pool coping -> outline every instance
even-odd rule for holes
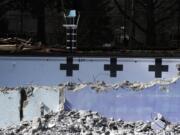
[[[109,51],[103,52],[98,51],[96,52],[83,52],[79,51],[75,52],[12,52],[14,53],[7,52],[3,51],[5,52],[0,51],[0,57],[3,56],[10,56],[15,57],[13,56],[20,57],[56,57],[61,56],[66,57],[70,56],[77,57],[121,57],[135,58],[133,57],[140,58],[157,58],[161,57],[168,58],[180,58],[180,50],[176,51],[172,50],[119,50],[121,51],[107,52]]]

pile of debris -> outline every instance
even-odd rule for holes
[[[76,92],[74,91],[79,91],[85,89],[86,87],[90,87],[91,89],[96,91],[98,92],[102,92],[115,90],[119,90],[124,89],[134,91],[140,91],[145,90],[149,88],[153,87],[157,85],[161,91],[168,91],[169,84],[170,85],[177,83],[180,79],[180,75],[177,75],[169,79],[158,79],[148,82],[135,82],[125,81],[117,83],[113,83],[109,84],[103,81],[89,82],[82,82],[78,83],[74,82],[70,82],[60,83],[58,86],[54,86],[54,88],[58,91],[63,89]],[[7,93],[14,90],[17,91],[21,90],[21,88],[7,88],[9,87],[1,88],[0,86],[0,92],[5,93]],[[37,88],[41,86],[28,86],[23,88],[26,90],[30,89],[29,88],[29,87]],[[47,86],[47,90],[51,89],[51,88]]]
[[[63,88],[67,90],[78,91],[87,87],[89,87],[93,90],[96,90],[98,92],[110,91],[115,90],[125,89],[135,91],[140,91],[156,86],[156,85],[159,86],[160,90],[164,90],[163,91],[167,90],[169,85],[173,84],[180,80],[180,75],[177,75],[169,79],[159,79],[153,80],[149,82],[136,82],[124,81],[122,82],[109,84],[103,81],[89,82],[74,83],[70,82],[61,84],[59,84],[59,88]]]
[[[27,40],[15,37],[13,38],[0,38],[0,44],[8,45],[9,44],[15,44],[28,45],[30,46],[32,44],[31,39]]]
[[[0,38],[0,54],[1,52],[16,53],[25,53],[23,52],[30,53],[45,53],[62,52],[66,52],[66,50],[59,48],[52,48],[54,47],[50,48],[45,46],[40,42],[32,42],[31,38],[27,40],[21,38],[15,37],[11,38]]]
[[[31,39],[27,40],[15,37],[13,38],[0,38],[0,51],[3,52],[9,52],[13,53],[15,52],[19,52],[23,50],[24,48],[28,49],[26,48],[32,48],[32,44]]]
[[[87,111],[74,111],[70,110],[72,111],[60,111],[57,113],[49,112],[51,113],[47,114],[40,118],[35,118],[31,121],[23,121],[20,125],[16,125],[9,127],[5,129],[0,129],[0,134],[3,135],[32,135],[30,134],[37,135],[72,135],[161,135],[180,134],[180,124],[172,124],[166,120],[164,118],[161,114],[158,114],[156,118],[155,118],[153,122],[144,122],[140,121],[134,122],[128,122],[121,120],[108,119],[99,115],[97,112]]]

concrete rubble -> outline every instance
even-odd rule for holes
[[[40,118],[35,118],[31,121],[23,121],[18,125],[14,125],[0,130],[0,135],[60,135],[105,135],[176,135],[180,134],[180,124],[174,124],[165,119],[165,118],[158,112],[152,121],[145,122],[141,121],[131,122],[120,120],[109,119],[105,117],[101,116],[96,112],[79,110],[79,111],[75,110],[71,110],[71,105],[68,101],[64,96],[64,90],[74,91],[78,91],[83,89],[89,87],[93,90],[100,92],[112,90],[126,89],[136,91],[140,91],[154,86],[158,84],[163,91],[168,85],[176,83],[180,78],[179,74],[175,77],[168,79],[160,79],[151,81],[146,83],[125,81],[119,83],[109,84],[103,81],[91,82],[85,83],[87,82],[75,83],[69,82],[60,84],[59,86],[47,87],[49,86],[43,86],[43,89],[48,90],[62,91],[62,94],[60,91],[60,99],[59,103],[64,103],[59,108],[60,112],[51,112],[49,108],[43,103],[41,103],[42,114]],[[27,86],[25,87],[10,88],[4,87],[6,88],[0,88],[0,93],[6,94],[13,91],[20,91],[25,90],[27,98],[23,103],[21,107],[25,107],[27,103],[29,97],[33,96],[33,93],[42,86]],[[44,110],[49,113],[44,115]]]
[[[109,84],[103,81],[89,82],[82,82],[78,83],[74,82],[69,82],[61,83],[57,86],[53,86],[53,89],[51,85],[51,87],[53,90],[58,91],[62,89],[68,90],[71,91],[78,91],[83,89],[87,87],[89,87],[93,90],[95,90],[98,92],[108,91],[113,90],[125,89],[135,91],[140,91],[159,85],[159,89],[163,91],[168,91],[168,89],[169,85],[173,84],[180,80],[180,74],[177,75],[169,79],[156,79],[149,82],[131,82],[126,80],[122,82],[117,83],[113,83]],[[0,88],[0,92],[5,94],[9,92],[14,90],[19,91],[22,89],[25,89],[26,91],[27,96],[29,97],[33,95],[34,88],[37,88],[41,86],[26,86],[26,87],[8,88],[9,87]],[[46,88],[49,89],[49,87]],[[45,88],[44,85],[43,87]]]
[[[89,82],[74,83],[70,83],[60,84],[60,86],[67,89],[68,90],[77,91],[83,89],[88,86],[93,90],[97,90],[95,91],[99,92],[112,90],[127,89],[134,91],[139,91],[159,85],[160,90],[164,91],[168,91],[168,86],[175,83],[179,80],[180,80],[180,76],[179,74],[169,79],[156,79],[149,82],[135,82],[125,81],[117,83],[111,84],[109,84],[103,81]]]
[[[51,112],[39,118],[35,118],[31,121],[22,121],[21,124],[8,127],[4,129],[0,129],[0,134],[3,135],[175,135],[180,134],[180,124],[172,124],[166,120],[165,119],[161,114],[157,114],[157,117],[151,122],[142,122],[144,121],[130,122],[119,120],[109,119],[99,115],[97,112],[79,110],[79,111],[72,110],[70,111],[60,111],[56,113]],[[159,125],[159,122],[161,122],[161,125]]]
[[[128,81],[118,82],[120,83],[109,84],[103,81],[89,82],[74,83],[70,82],[59,84],[59,89],[64,89],[74,91],[78,91],[83,89],[87,87],[89,87],[93,90],[96,90],[98,92],[109,91],[114,90],[125,89],[135,91],[140,91],[153,87],[157,85],[159,85],[159,89],[162,91],[169,91],[168,86],[175,83],[179,80],[180,80],[180,76],[178,73],[178,75],[173,77],[169,79],[158,79],[148,82],[132,82]]]

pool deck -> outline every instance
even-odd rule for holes
[[[68,50],[62,49],[53,49],[45,48],[44,50],[38,49],[40,50],[22,51],[1,51],[0,49],[0,56],[25,56],[25,57],[42,56],[54,57],[61,56],[66,56],[83,57],[128,57],[145,58],[156,58],[160,57],[167,58],[180,58],[180,50],[128,50],[110,51],[85,51],[77,50],[73,52],[69,52]]]

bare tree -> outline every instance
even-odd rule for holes
[[[178,47],[180,44],[180,1],[178,1],[178,13],[177,11],[178,15],[178,33],[177,31],[178,37]]]
[[[0,36],[6,36],[8,29],[8,21],[6,17],[7,10],[8,12],[9,10],[14,8],[13,1],[15,0],[1,0],[0,3]]]
[[[145,34],[146,40],[146,45],[150,47],[156,46],[157,42],[157,30],[158,26],[162,24],[164,22],[172,18],[173,14],[177,11],[176,5],[177,5],[178,0],[135,0],[134,3],[136,5],[136,9],[132,9],[134,10],[137,11],[135,10],[141,9],[141,14],[139,15],[143,16],[144,20],[143,23],[139,21],[138,20],[136,17],[132,17],[129,13],[125,12],[120,1],[121,0],[114,0],[114,2],[117,7],[122,15],[124,16],[131,22],[141,31]]]
[[[47,7],[48,8],[55,9],[53,8],[59,9],[60,12],[64,12],[64,5],[63,0],[53,0],[55,1],[49,0],[26,0],[28,4],[30,11],[35,18],[37,18],[37,40],[43,42],[41,43],[46,43],[46,25],[45,21],[46,19],[46,15],[45,11]]]

